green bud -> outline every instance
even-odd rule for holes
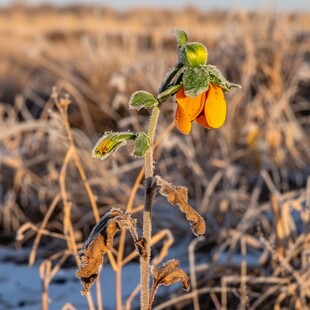
[[[180,48],[185,44],[187,43],[188,38],[186,32],[185,32],[182,30],[178,29],[174,29],[172,32],[172,35],[176,38],[178,45],[179,49]]]
[[[212,65],[207,65],[203,67],[205,71],[208,75],[212,83],[219,86],[226,92],[230,91],[231,88],[241,88],[241,85],[231,83],[225,78],[221,72],[216,66]]]
[[[210,77],[206,71],[205,72],[204,67],[200,67],[188,68],[183,75],[183,79],[184,91],[187,96],[191,97],[195,97],[208,90],[210,81]]]
[[[140,110],[142,108],[146,108],[148,109],[158,105],[159,102],[158,101],[151,93],[144,91],[135,91],[131,96],[129,103],[129,108],[134,109]]]
[[[116,133],[112,132],[106,132],[98,141],[95,146],[92,152],[92,157],[96,158],[97,159],[102,159],[102,160],[106,158],[117,151],[117,149],[123,145],[125,145],[127,140],[135,140],[137,136],[137,134],[129,132],[120,132]]]
[[[132,154],[132,155],[138,157],[143,157],[149,148],[150,146],[150,141],[149,137],[146,133],[142,132],[140,133],[138,133],[135,142],[134,150]]]
[[[207,56],[208,54],[207,49],[203,44],[194,42],[184,44],[179,51],[179,58],[180,60],[185,66],[190,67],[197,67],[201,65],[205,65],[207,61]]]

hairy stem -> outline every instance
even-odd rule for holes
[[[145,156],[145,163],[144,167],[145,175],[145,194],[144,201],[143,224],[143,237],[145,241],[145,255],[140,255],[140,268],[141,302],[141,310],[149,310],[149,299],[150,291],[149,293],[150,271],[150,258],[151,250],[150,246],[151,242],[151,233],[152,229],[151,216],[152,201],[153,197],[152,186],[152,182],[154,166],[153,159],[153,143],[158,119],[160,112],[160,107],[157,106],[153,108],[150,120],[149,126],[148,133],[150,140],[150,147]]]

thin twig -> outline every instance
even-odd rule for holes
[[[53,200],[42,222],[38,232],[34,241],[32,249],[29,256],[29,265],[30,267],[34,264],[36,255],[36,253],[43,231],[49,220],[52,214],[56,207],[58,202],[59,202],[60,196],[58,193]]]
[[[62,120],[63,124],[65,127],[67,135],[69,142],[69,147],[66,154],[61,171],[59,178],[61,193],[62,198],[64,207],[64,218],[63,222],[64,226],[64,234],[66,235],[67,239],[68,248],[74,256],[76,261],[76,264],[79,265],[79,261],[77,257],[77,247],[74,230],[72,226],[71,215],[71,208],[72,206],[69,200],[69,196],[66,189],[66,181],[65,183],[67,167],[69,163],[73,156],[76,165],[80,173],[82,179],[84,183],[88,185],[86,188],[87,192],[92,194],[91,190],[86,178],[86,176],[78,157],[75,146],[73,137],[68,120],[68,106],[70,102],[68,98],[62,100],[65,100],[61,102],[58,101],[57,94],[54,93],[54,98]],[[99,214],[96,204],[94,208],[92,203],[96,203],[93,195],[89,195],[92,205],[93,209],[94,217],[99,219]],[[90,310],[94,310],[94,306],[91,294],[87,294],[87,298],[88,304]]]
[[[193,300],[194,310],[200,310],[199,301],[197,290],[197,283],[195,265],[195,248],[197,244],[198,243],[206,239],[205,238],[204,235],[193,240],[190,244],[188,248],[189,257],[190,271],[191,284],[193,293]]]

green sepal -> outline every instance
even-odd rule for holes
[[[144,108],[148,109],[158,105],[159,103],[157,99],[150,93],[145,91],[136,91],[131,95],[129,103],[129,108],[134,109],[141,110],[139,109]]]
[[[179,85],[173,85],[164,91],[159,94],[158,95],[157,97],[158,101],[162,102],[166,100],[169,96],[173,96],[182,86],[182,84],[177,84]]]
[[[136,138],[135,141],[134,149],[132,153],[133,156],[139,157],[143,157],[148,150],[150,146],[150,141],[149,136],[144,132],[140,132],[142,133],[138,133]]]
[[[186,95],[187,96],[191,97],[195,97],[208,90],[210,81],[210,77],[208,73],[204,70],[204,67],[200,66],[202,67],[188,68],[183,75],[183,79],[184,91]]]
[[[97,142],[92,152],[92,157],[93,157],[97,159],[102,159],[102,160],[106,158],[117,151],[119,147],[125,145],[127,140],[134,140],[137,138],[137,134],[130,132],[106,132]]]
[[[172,29],[172,35],[176,38],[178,45],[179,49],[180,48],[185,44],[186,44],[188,40],[188,36],[187,36],[186,32],[185,32],[182,30],[178,29],[174,29],[173,31]]]
[[[188,69],[180,62],[178,62],[173,68],[169,70],[165,77],[163,82],[159,89],[159,93],[157,96],[157,98],[159,102],[160,103],[164,102],[167,98],[175,93],[181,86],[182,81],[182,77],[183,73]]]
[[[207,58],[208,54],[207,49],[203,44],[196,42],[189,42],[182,46],[179,51],[179,61],[181,61],[185,66],[190,67],[197,67],[201,65],[205,65],[207,62]]]
[[[204,66],[206,72],[209,76],[211,84],[212,83],[219,86],[226,92],[230,91],[231,88],[241,88],[241,85],[237,84],[231,83],[225,78],[221,72],[216,66],[212,65],[208,65]]]

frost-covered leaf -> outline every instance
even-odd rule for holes
[[[158,101],[151,93],[144,91],[136,91],[131,95],[129,103],[129,107],[132,109],[134,109],[141,110],[139,109],[144,108],[148,109],[158,105],[159,102]]]
[[[149,148],[150,146],[150,142],[149,137],[146,133],[142,132],[140,133],[138,133],[136,138],[135,143],[134,150],[132,154],[133,156],[142,157],[143,157]]]
[[[182,30],[178,29],[175,29],[172,31],[172,35],[176,38],[178,45],[179,48],[183,46],[183,45],[187,43],[188,38],[186,32]]]
[[[179,268],[179,261],[175,259],[172,259],[160,266],[155,268],[155,267],[151,270],[154,282],[154,286],[156,285],[158,286],[163,285],[168,286],[174,284],[178,282],[181,282],[184,289],[188,291],[190,287],[189,278],[183,270]]]
[[[153,283],[151,291],[150,298],[151,299],[149,304],[152,305],[155,295],[157,290],[161,285],[168,286],[172,285],[178,282],[181,282],[183,289],[187,291],[190,289],[190,279],[186,274],[179,266],[179,261],[174,259],[173,259],[158,267],[153,267],[151,270],[153,278]]]
[[[231,83],[225,78],[221,72],[216,66],[212,65],[207,65],[203,67],[205,71],[208,75],[210,80],[210,82],[219,86],[225,91],[230,91],[231,88],[241,88],[241,86],[237,84]]]
[[[183,75],[183,79],[184,91],[186,95],[187,96],[191,97],[195,97],[204,92],[208,90],[210,81],[210,75],[205,71],[203,67],[196,67],[194,68],[188,68]]]
[[[187,188],[180,186],[176,186],[164,180],[159,176],[155,176],[156,184],[159,188],[159,193],[167,198],[168,202],[173,205],[178,205],[180,209],[185,215],[187,219],[190,223],[193,233],[198,236],[205,234],[206,229],[206,225],[204,220],[201,215],[188,204],[188,193]]]
[[[196,67],[207,64],[207,58],[208,54],[207,49],[203,44],[196,42],[189,42],[182,46],[182,47],[179,51],[179,59],[185,66],[190,67]]]
[[[120,229],[128,228],[132,234],[135,244],[138,240],[136,228],[136,220],[133,219],[130,214],[126,213],[119,209],[114,208],[104,214],[104,215],[94,227],[91,232],[88,238],[85,242],[82,248],[78,253],[81,263],[77,272],[76,275],[80,279],[83,286],[81,293],[83,295],[87,294],[90,288],[93,284],[98,276],[103,262],[103,255],[109,250],[111,250],[113,242],[114,236]]]
[[[92,152],[92,156],[95,158],[100,159],[104,159],[117,151],[117,149],[123,145],[125,145],[127,140],[135,140],[137,136],[135,133],[129,132],[106,132],[98,141],[95,146]]]

